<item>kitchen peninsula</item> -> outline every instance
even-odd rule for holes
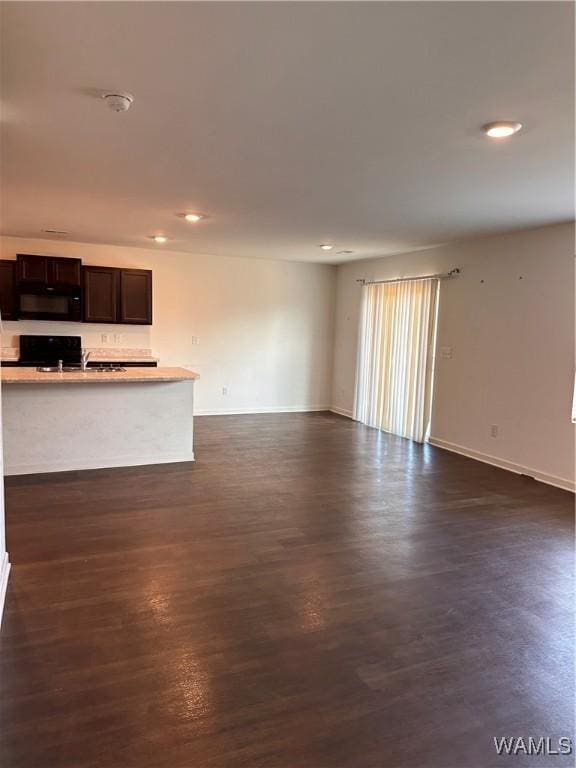
[[[134,367],[120,371],[87,371],[43,372],[30,368],[10,368],[1,368],[5,475],[16,475],[73,470],[193,461],[193,389],[197,374],[184,368]]]

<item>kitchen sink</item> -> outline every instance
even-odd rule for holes
[[[121,372],[125,372],[126,368],[119,366],[94,366],[86,369],[86,373]],[[60,369],[56,366],[43,366],[36,369],[38,372],[47,373],[56,373],[60,372]],[[77,366],[64,366],[61,370],[62,373],[73,372],[81,372],[81,368]]]
[[[45,373],[51,373],[58,372],[61,370],[56,366],[40,366],[42,367],[37,367],[35,371]],[[74,370],[71,368],[63,368],[62,371],[64,371],[69,370],[67,371]]]

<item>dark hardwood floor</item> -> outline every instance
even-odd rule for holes
[[[468,459],[377,432],[329,413],[197,418],[195,464],[72,473],[9,480],[7,492],[8,545],[13,564],[0,643],[0,765],[4,768],[443,768],[574,765],[574,757],[497,757],[493,736],[573,736],[573,495]]]

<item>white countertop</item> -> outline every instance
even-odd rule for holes
[[[50,372],[52,373],[38,372],[36,368],[0,367],[0,377],[3,384],[54,384],[77,383],[160,382],[193,381],[199,378],[198,373],[179,367],[129,367],[124,372],[96,371]]]

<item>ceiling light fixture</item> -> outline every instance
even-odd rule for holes
[[[483,126],[483,130],[486,135],[491,138],[506,138],[511,136],[518,132],[523,128],[522,123],[510,121],[497,121],[488,123]]]
[[[328,251],[333,249],[334,247],[334,245],[330,244],[320,244],[319,247],[323,250]]]
[[[162,235],[154,235],[149,237],[151,238],[149,239],[153,239],[156,243],[161,244],[165,243],[169,240],[166,236]]]
[[[205,214],[197,213],[186,213],[181,215],[187,222],[192,223],[196,223],[203,220],[207,218]]]

